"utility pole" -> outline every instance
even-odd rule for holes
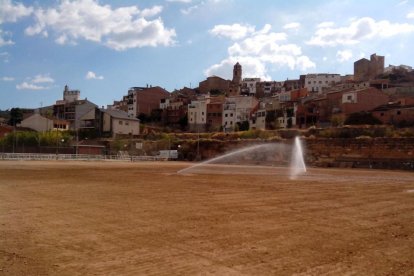
[[[76,128],[76,150],[75,152],[77,157],[78,153],[79,139],[79,128]]]
[[[12,152],[15,153],[15,144],[16,136],[16,132],[15,130],[16,126],[15,117],[13,120],[13,133],[12,148]]]
[[[197,150],[196,159],[197,161],[201,160],[200,151],[200,140],[199,125],[197,119],[197,115],[199,110],[198,109],[196,113],[195,114],[195,116],[196,114],[195,119],[197,134]]]

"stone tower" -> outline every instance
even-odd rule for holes
[[[233,72],[233,81],[232,79],[233,84],[240,85],[242,81],[242,67],[238,62],[234,65]]]
[[[67,102],[68,103],[76,101],[78,101],[80,97],[80,91],[78,90],[69,90],[69,88],[66,84],[64,89],[63,96],[63,100]]]

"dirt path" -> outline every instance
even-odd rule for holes
[[[213,166],[191,175],[176,175],[176,171],[189,165],[184,163],[164,162],[121,163],[113,162],[12,162],[0,161],[0,275],[191,275],[196,274],[243,275],[414,275],[414,174],[405,172],[311,169],[308,174],[294,181],[288,179],[284,169],[268,167],[250,167]]]

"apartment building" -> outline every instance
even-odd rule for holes
[[[146,87],[132,87],[128,90],[128,94],[123,100],[127,102],[128,110],[128,115],[131,117],[137,118],[140,114],[144,114],[150,116],[153,110],[159,109],[160,104],[161,100],[169,97],[170,93],[164,89],[158,86],[148,86]]]
[[[235,130],[235,125],[247,121],[249,123],[253,113],[257,111],[259,102],[255,97],[251,96],[232,96],[226,98],[223,104],[223,120],[222,125],[225,130]]]
[[[341,82],[341,78],[340,74],[306,74],[305,77],[304,83],[304,87],[307,88],[310,93],[322,93],[324,88],[331,87],[335,85],[336,84]]]
[[[80,127],[80,118],[85,114],[93,108],[98,106],[91,102],[86,99],[80,100],[80,90],[70,90],[68,86],[66,85],[63,92],[63,100],[58,100],[53,107],[53,116],[60,120],[64,120],[69,122],[69,128],[74,131]]]
[[[259,78],[244,78],[242,82],[241,89],[241,95],[254,96],[256,96],[257,92],[257,86],[259,82],[260,84],[261,79]]]
[[[205,96],[191,102],[188,106],[188,120],[189,130],[192,131],[198,132],[203,131],[205,131],[206,127],[207,117],[207,105],[210,101],[210,100],[209,96]]]
[[[225,100],[225,98],[221,96],[218,97],[210,98],[210,102],[207,105],[207,112],[206,123],[207,121],[206,129],[209,131],[221,131],[222,127],[223,115],[223,104]]]
[[[256,98],[270,97],[275,95],[285,90],[283,86],[284,86],[284,82],[274,81],[262,81],[256,84],[256,95],[255,93]]]

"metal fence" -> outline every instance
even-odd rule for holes
[[[129,161],[133,162],[140,161],[167,161],[168,158],[157,156],[137,156],[115,155],[99,155],[77,154],[49,154],[27,153],[0,153],[0,160],[68,160],[91,161]]]

